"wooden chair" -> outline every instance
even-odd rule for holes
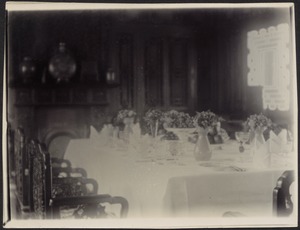
[[[8,167],[9,177],[14,178],[15,174],[15,160],[14,143],[14,135],[15,137],[14,130],[12,128],[10,123],[8,123],[7,128],[7,153]]]
[[[51,158],[52,178],[52,194],[53,198],[72,197],[77,196],[96,195],[98,192],[98,184],[95,179],[87,178],[87,172],[82,168],[75,168],[71,167],[70,161],[64,159],[56,158]],[[103,205],[102,207],[103,211],[104,209]],[[76,204],[75,207],[76,209]],[[100,204],[99,207],[100,209]]]
[[[51,159],[52,167],[55,168],[71,168],[71,162],[69,160],[60,158],[52,157]]]
[[[26,218],[27,218],[30,211],[30,183],[28,163],[27,144],[23,129],[19,127],[16,131],[14,139],[14,148],[15,170],[15,176],[16,192],[15,192],[17,203],[16,205],[17,213],[21,215],[17,217]]]
[[[61,218],[61,210],[67,207],[72,207],[76,206],[76,208],[73,212],[73,218],[96,218],[105,217],[106,213],[103,209],[103,204],[107,203],[114,204],[118,204],[121,206],[120,211],[120,217],[126,217],[128,210],[128,203],[126,199],[122,197],[113,197],[107,194],[97,195],[83,195],[71,194],[71,196],[65,196],[65,194],[61,194],[61,196],[53,195],[53,182],[51,172],[51,163],[50,156],[43,145],[39,144],[35,144],[34,151],[31,152],[32,171],[32,190],[33,218],[46,219]]]
[[[274,216],[282,217],[286,217],[290,215],[293,211],[293,204],[291,199],[290,188],[291,185],[295,179],[294,176],[294,171],[292,170],[288,170],[290,171],[285,171],[282,175],[277,181],[276,187],[274,188],[273,193],[273,212]]]
[[[54,167],[56,168],[52,168],[52,177],[54,178],[59,177],[63,178],[64,177],[78,177],[87,178],[87,171],[82,168],[62,168]]]
[[[51,158],[52,177],[54,178],[59,177],[82,177],[87,178],[87,171],[82,168],[73,168],[70,161],[69,161],[65,159],[55,158]]]
[[[58,177],[56,178],[52,178],[52,196],[53,198],[60,197],[64,197],[90,195],[96,195],[98,192],[98,184],[95,180],[90,178],[74,177]]]
[[[56,158],[51,158],[51,162],[54,161],[54,168],[51,167],[52,189],[52,197],[58,197],[79,196],[84,195],[97,194],[98,189],[98,185],[96,181],[87,177],[87,174],[85,170],[81,168],[71,168],[71,163],[67,160]],[[32,159],[33,161],[33,157],[36,153],[39,143],[37,140],[31,140],[26,146],[26,151],[28,155],[28,168],[31,175],[29,179],[30,188],[30,195],[33,191],[32,186],[34,169]],[[33,202],[33,196],[31,196],[30,203],[30,211],[34,211]]]

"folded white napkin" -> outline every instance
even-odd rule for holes
[[[286,129],[282,129],[280,133],[279,132],[278,136],[280,139],[282,145],[286,145],[287,143],[287,135],[288,133]]]
[[[271,163],[271,155],[269,151],[269,143],[267,142],[263,142],[265,143],[259,143],[253,151],[254,151],[253,158],[253,163],[255,167],[262,168],[269,167]]]
[[[288,133],[286,129],[284,129],[277,135],[272,131],[270,131],[270,137],[268,141],[269,145],[269,152],[272,153],[279,153],[283,151],[286,147],[288,144],[287,136]]]
[[[109,129],[107,125],[104,125],[99,134],[99,136],[101,136],[103,138],[107,138],[109,135]]]
[[[92,126],[90,126],[90,139],[97,139],[99,135],[97,130]]]
[[[132,132],[132,137],[136,138],[140,138],[141,136],[141,130],[139,122],[137,122],[137,123],[133,125],[132,129],[133,133]]]
[[[103,146],[111,146],[113,145],[114,127],[110,124],[105,124],[100,132],[98,136],[98,143],[102,145]]]
[[[137,121],[137,123],[133,125],[132,129],[132,133],[130,133],[129,138],[129,148],[132,153],[134,152],[134,153],[138,154],[144,151],[145,139],[143,137],[142,138],[140,125]]]

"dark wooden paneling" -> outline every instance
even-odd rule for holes
[[[83,70],[83,74],[79,80],[84,81],[86,77],[97,80],[97,71],[100,86],[108,67],[112,68],[118,76],[121,82],[121,88],[108,89],[105,96],[110,103],[106,110],[112,117],[123,104],[139,111],[143,111],[144,107],[153,102],[161,104],[164,109],[175,108],[183,108],[190,109],[195,107],[190,101],[191,76],[197,75],[197,104],[195,110],[199,111],[209,109],[219,113],[239,116],[262,111],[261,88],[247,86],[247,32],[254,29],[265,28],[290,21],[285,12],[281,10],[267,9],[253,10],[247,8],[243,10],[196,11],[151,13],[137,12],[133,13],[124,12],[120,18],[118,12],[49,12],[14,12],[10,20],[8,45],[9,51],[9,79],[20,78],[18,74],[18,65],[25,55],[32,56],[38,66],[37,77],[40,82],[53,50],[59,42],[65,41],[78,63],[78,71]],[[87,105],[90,103],[103,109],[101,103],[104,98],[101,94],[101,87],[88,85],[87,89],[77,90],[71,89],[69,94],[64,92],[57,93],[50,89],[41,89],[32,94],[30,90],[18,90],[13,97],[16,103],[25,104],[30,101],[44,106],[48,105],[52,106],[60,102],[60,106],[75,104]],[[14,115],[12,108],[9,112],[11,117],[22,120],[22,124],[29,121],[28,127],[32,126],[35,115],[35,109],[29,109],[33,116],[24,115],[25,107],[21,115]],[[81,63],[92,63],[91,72],[81,69]],[[85,107],[85,114],[90,115],[90,106]],[[188,43],[191,39],[195,43]]]
[[[54,135],[61,132],[70,132],[76,134],[76,136],[82,138],[87,136],[88,124],[90,123],[88,114],[85,107],[74,107],[70,108],[66,107],[57,107],[53,108],[45,107],[41,107],[36,109],[36,121],[39,127],[38,132],[38,139],[45,143]]]
[[[170,45],[170,76],[171,94],[170,98],[172,107],[173,106],[186,106],[187,104],[187,83],[188,79],[187,68],[187,40],[183,38],[177,38],[171,40]]]
[[[162,40],[159,38],[151,38],[146,41],[145,54],[145,90],[146,104],[149,106],[162,106],[163,99],[162,96],[163,77],[162,72],[163,61],[162,60]]]
[[[121,36],[120,34],[119,45],[119,70],[121,85],[121,102],[123,106],[128,107],[132,107],[133,105],[133,68],[132,62],[133,58],[133,39],[131,35],[129,34],[122,34]]]

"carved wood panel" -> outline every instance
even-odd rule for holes
[[[88,101],[88,93],[87,89],[76,89],[76,91],[73,91],[73,98],[72,96],[73,101],[71,102],[76,103],[87,103]]]
[[[15,140],[15,162],[16,174],[15,178],[17,190],[18,197],[20,202],[24,205],[29,205],[29,180],[28,161],[26,149],[26,142],[24,133],[22,129],[18,129],[16,133]]]

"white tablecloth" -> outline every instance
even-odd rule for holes
[[[238,145],[233,143],[216,147],[211,160],[207,162],[196,162],[193,156],[193,145],[185,145],[186,154],[175,158],[167,155],[162,156],[148,157],[144,154],[138,154],[131,151],[121,151],[100,145],[95,139],[79,139],[71,140],[65,154],[65,158],[71,161],[73,167],[81,167],[87,170],[89,177],[96,179],[99,185],[99,193],[106,193],[116,196],[124,196],[129,202],[129,217],[142,217],[183,216],[203,217],[212,216],[221,217],[227,212],[237,212],[247,216],[272,216],[272,192],[277,180],[286,168],[282,167],[262,169],[253,167],[237,161],[242,155],[238,151]],[[230,165],[239,165],[244,167],[246,171],[237,171]],[[250,153],[245,152],[244,156]]]

